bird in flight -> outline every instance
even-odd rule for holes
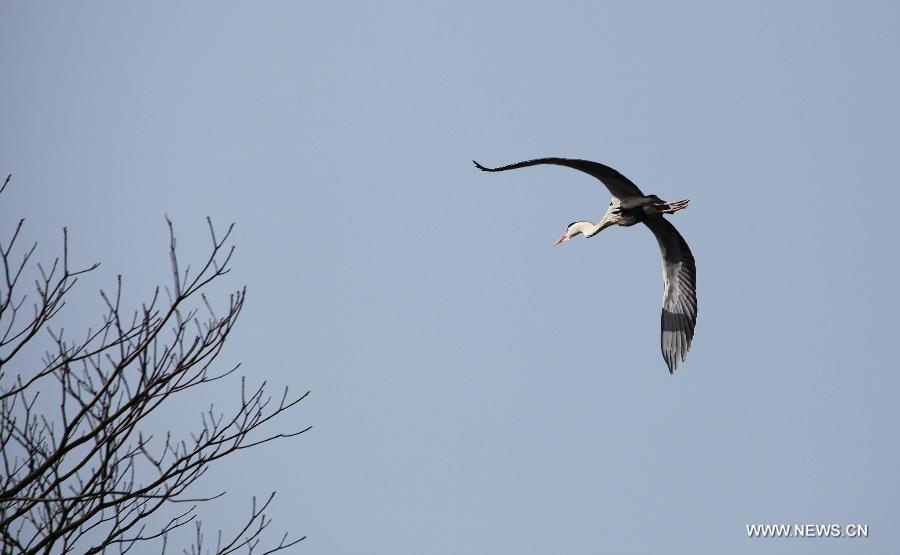
[[[687,207],[689,200],[667,202],[654,195],[644,195],[634,183],[613,168],[599,163],[585,160],[562,158],[540,158],[494,168],[486,167],[473,160],[475,166],[482,171],[497,172],[545,164],[564,166],[589,174],[602,182],[613,196],[606,213],[598,223],[579,221],[571,223],[555,244],[559,245],[581,234],[590,239],[607,227],[617,225],[627,227],[641,222],[654,233],[661,251],[664,286],[661,321],[661,351],[670,373],[674,373],[689,351],[693,337],[697,318],[696,271],[694,258],[686,242],[672,224],[664,218],[662,214],[672,214]]]

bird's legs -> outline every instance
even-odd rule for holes
[[[685,199],[672,202],[662,202],[654,204],[654,207],[658,209],[660,213],[665,213],[672,214],[678,211],[687,207],[689,201],[688,199]]]

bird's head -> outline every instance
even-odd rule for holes
[[[568,225],[562,236],[556,241],[555,246],[567,241],[580,234],[585,233],[585,228],[593,226],[588,222],[580,222],[574,222]]]

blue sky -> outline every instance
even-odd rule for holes
[[[54,255],[62,225],[69,227],[75,259],[104,264],[81,288],[65,316],[77,324],[100,316],[99,290],[121,273],[134,303],[167,278],[165,213],[175,221],[185,258],[203,254],[206,215],[222,225],[235,221],[237,252],[227,289],[248,285],[247,305],[221,364],[240,361],[249,378],[313,393],[281,426],[315,428],[297,440],[263,447],[221,464],[203,487],[229,490],[227,501],[204,510],[206,523],[227,526],[245,514],[250,496],[277,489],[274,528],[307,535],[300,553],[875,553],[898,548],[900,370],[894,351],[898,333],[900,92],[900,8],[891,2],[641,3],[175,3],[134,4],[90,2],[74,4],[5,3],[0,10],[0,171],[16,176],[0,207],[0,230],[4,238],[20,215],[45,258]],[[500,174],[480,174],[470,160],[496,165],[540,156],[582,157],[607,163],[662,199],[691,198],[690,208],[671,217],[697,257],[699,317],[693,351],[674,377],[668,374],[658,348],[661,281],[657,243],[643,227],[620,228],[551,248],[568,222],[600,218],[610,197],[593,179],[564,168],[541,167]],[[868,539],[749,539],[743,526],[755,523],[863,523],[871,528]],[[187,431],[208,400],[195,399],[164,414],[159,425]],[[237,389],[221,388],[223,406]]]

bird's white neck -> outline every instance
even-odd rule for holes
[[[605,217],[595,224],[590,222],[579,222],[572,226],[573,229],[579,231],[587,238],[589,238],[595,235],[607,227],[613,224]]]

